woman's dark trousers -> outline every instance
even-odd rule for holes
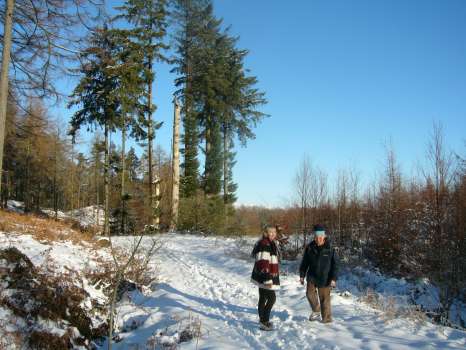
[[[276,300],[275,290],[272,290],[262,288],[259,288],[259,297],[258,310],[260,321],[261,323],[269,322],[271,310]]]

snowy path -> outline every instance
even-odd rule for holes
[[[466,349],[466,333],[429,324],[421,325],[405,320],[384,321],[379,312],[354,299],[332,294],[332,306],[334,322],[330,325],[307,321],[309,307],[304,295],[304,287],[300,285],[295,274],[281,277],[282,287],[277,296],[277,302],[272,312],[272,319],[277,329],[272,332],[261,332],[257,326],[257,288],[249,282],[251,261],[232,257],[229,253],[235,249],[234,240],[226,240],[169,234],[164,236],[164,247],[155,260],[162,278],[152,295],[134,301],[140,306],[136,307],[131,303],[123,304],[119,311],[120,321],[127,325],[136,320],[142,325],[138,328],[122,335],[123,339],[115,348],[126,349],[136,344],[143,345],[151,335],[177,323],[177,319],[191,314],[200,318],[205,335],[199,342],[198,349],[415,349]],[[196,349],[196,341],[181,344],[181,349]]]

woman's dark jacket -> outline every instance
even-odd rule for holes
[[[308,283],[312,283],[319,287],[326,287],[330,285],[331,281],[337,279],[338,267],[338,257],[334,249],[331,245],[328,239],[326,239],[323,245],[319,247],[314,240],[305,249],[300,267],[300,278],[304,278],[306,276]]]

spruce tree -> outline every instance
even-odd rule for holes
[[[244,66],[244,58],[249,52],[235,48],[239,39],[230,35],[228,29],[222,29],[222,20],[215,17],[211,1],[175,1],[176,19],[180,25],[176,36],[177,50],[173,72],[178,74],[176,82],[180,99],[183,103],[183,125],[184,129],[183,148],[184,161],[182,165],[183,172],[182,183],[182,193],[185,198],[197,196],[199,186],[210,199],[223,193],[223,203],[229,206],[236,200],[235,194],[237,187],[233,180],[233,167],[235,163],[234,141],[236,137],[244,147],[248,140],[255,137],[253,129],[266,116],[258,109],[266,103],[265,94],[256,88],[257,78],[248,74]],[[198,149],[202,149],[205,155],[204,168],[201,186],[198,185],[199,173]]]
[[[136,153],[135,148],[131,147],[126,156],[126,161],[128,170],[128,177],[130,182],[135,182],[139,180],[139,169],[141,165],[141,163]]]
[[[222,169],[222,141],[220,131],[221,116],[225,107],[223,97],[225,87],[228,83],[225,79],[226,58],[225,49],[228,45],[229,37],[221,34],[221,20],[214,17],[212,5],[208,5],[202,12],[202,24],[197,33],[198,49],[195,56],[196,68],[196,73],[193,79],[193,84],[195,91],[196,106],[198,107],[197,122],[201,131],[201,135],[205,143],[204,149],[205,159],[205,165],[202,185],[205,194],[209,196],[217,195],[221,192]]]
[[[222,127],[223,151],[223,197],[225,205],[230,205],[236,202],[237,198],[235,193],[236,193],[238,186],[233,179],[233,168],[236,163],[235,158],[236,153],[233,151],[234,147],[233,139],[231,130],[225,123]]]
[[[194,85],[196,76],[198,71],[198,65],[199,61],[198,56],[201,51],[201,47],[199,43],[199,33],[202,26],[203,11],[210,2],[209,0],[173,0],[172,18],[176,25],[175,32],[175,57],[171,60],[174,64],[172,71],[179,76],[175,79],[175,84],[178,89],[176,94],[182,103],[182,118],[183,130],[182,141],[183,145],[181,152],[183,155],[181,183],[181,195],[184,197],[190,197],[195,196],[200,186],[199,181],[199,161],[198,157],[199,139],[199,130],[196,109],[196,100],[195,93],[197,89]]]
[[[223,172],[223,184],[224,199],[226,203],[235,200],[234,192],[237,187],[232,180],[232,170],[234,163],[234,138],[238,137],[242,145],[246,145],[248,139],[255,137],[253,129],[262,119],[266,115],[257,109],[266,103],[265,95],[255,87],[257,81],[257,77],[245,75],[247,71],[244,66],[244,58],[249,52],[235,48],[239,38],[230,36],[228,29],[222,30],[222,21],[215,18],[212,7],[208,6],[204,11],[204,20],[202,30],[199,31],[199,41],[201,45],[201,49],[197,56],[199,63],[194,86],[198,89],[196,95],[200,108],[198,123],[203,130],[202,134],[205,140],[205,157],[204,190],[207,194],[220,194],[222,176]]]
[[[149,200],[149,205],[151,209],[151,213],[149,221],[153,224],[157,221],[158,214],[155,206],[157,201],[154,189],[153,162],[153,141],[155,137],[155,130],[161,127],[161,123],[155,123],[152,118],[155,108],[153,104],[153,84],[155,77],[155,73],[153,65],[156,61],[166,61],[163,51],[168,48],[163,41],[166,34],[167,18],[166,10],[167,6],[166,0],[126,0],[122,6],[117,8],[122,13],[115,19],[124,18],[132,27],[126,32],[140,48],[143,53],[143,59],[144,65],[143,76],[146,86],[146,90],[144,102],[145,107],[144,114],[146,117],[145,123],[147,132],[146,133],[148,152],[148,168],[149,174],[148,178]]]
[[[104,175],[105,201],[105,218],[104,233],[109,234],[109,182],[110,178],[109,147],[109,134],[127,123],[137,128],[139,122],[131,117],[128,121],[128,116],[138,116],[137,112],[140,107],[139,100],[141,95],[142,81],[140,77],[141,65],[141,53],[121,30],[112,30],[105,27],[95,31],[90,37],[89,46],[84,53],[84,63],[81,69],[82,78],[71,96],[70,107],[76,105],[80,107],[70,121],[71,127],[70,134],[75,136],[77,131],[84,125],[93,126],[98,125],[104,127],[105,149]]]
[[[221,120],[223,141],[223,156],[224,160],[223,175],[224,187],[223,192],[224,198],[224,202],[230,204],[235,202],[236,198],[235,193],[237,189],[237,185],[233,182],[233,166],[235,165],[234,138],[238,138],[242,146],[246,146],[247,140],[255,138],[253,129],[267,115],[258,109],[267,103],[264,93],[255,87],[258,81],[256,77],[246,75],[247,70],[244,66],[244,59],[248,51],[235,48],[238,38],[232,38],[228,41],[229,47],[226,54],[228,61],[225,71],[227,84],[223,97],[225,107],[223,111]]]
[[[222,169],[223,165],[222,146],[222,139],[220,131],[220,123],[212,121],[207,125],[208,133],[208,137],[206,137],[206,143],[209,147],[206,149],[205,166],[205,170],[203,182],[203,187],[205,195],[217,195],[221,192],[222,182]]]

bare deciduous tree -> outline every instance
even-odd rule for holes
[[[24,97],[35,97],[58,98],[60,94],[54,84],[61,74],[68,73],[65,62],[76,59],[80,49],[75,45],[79,45],[77,26],[87,26],[86,21],[98,18],[102,4],[97,0],[7,0],[4,7],[0,11],[0,20],[4,27],[2,38],[2,68],[0,82],[0,169],[2,171],[4,136],[7,98],[10,91],[15,91],[9,97],[18,99],[15,103],[19,104]],[[98,9],[95,15],[91,16],[91,9]]]
[[[294,182],[295,189],[301,212],[301,230],[303,234],[304,238],[304,244],[306,244],[306,233],[308,229],[309,221],[309,209],[311,198],[312,165],[309,156],[304,155],[298,168],[295,175]]]
[[[312,210],[321,206],[326,201],[328,192],[327,189],[327,177],[324,171],[313,165],[308,155],[304,155],[296,172],[294,180],[295,191],[301,212],[301,227],[304,237],[304,244],[306,244],[307,234],[313,219]]]
[[[427,149],[428,168],[424,172],[425,179],[427,186],[427,201],[428,205],[427,209],[428,217],[424,218],[428,225],[428,235],[430,242],[436,247],[435,251],[431,250],[429,255],[430,264],[437,267],[435,279],[445,284],[441,294],[442,301],[444,305],[444,312],[447,314],[454,297],[453,284],[456,279],[455,273],[458,255],[458,251],[454,249],[454,242],[457,242],[453,225],[452,189],[454,178],[454,161],[453,152],[447,151],[444,143],[442,126],[439,124],[434,124],[432,134]],[[445,314],[444,317],[449,318]]]

